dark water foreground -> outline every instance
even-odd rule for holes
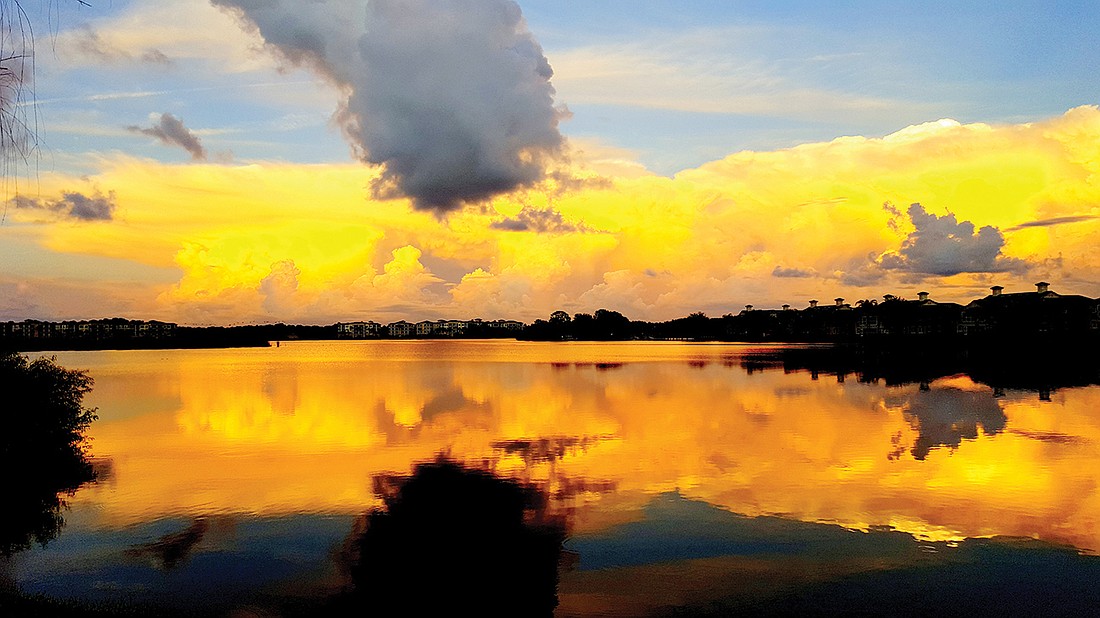
[[[999,615],[1090,615],[1100,604],[1100,558],[1029,539],[1002,537],[951,542],[927,542],[894,530],[855,532],[837,526],[793,521],[777,517],[744,517],[672,493],[660,495],[644,506],[644,519],[594,535],[581,535],[566,542],[566,521],[547,512],[548,497],[536,488],[443,459],[419,465],[412,477],[379,479],[386,506],[357,519],[333,557],[346,579],[343,588],[331,594],[282,599],[275,594],[242,599],[225,591],[197,602],[171,599],[60,600],[8,591],[0,595],[2,615],[136,616],[141,615],[211,616],[414,615],[551,616],[557,607],[561,615]],[[175,569],[206,530],[187,530],[142,550],[155,554],[163,569]],[[224,577],[247,565],[209,564]]]
[[[895,366],[825,354],[814,348],[623,344],[377,343],[291,344],[276,350],[81,353],[60,360],[68,366],[89,368],[97,386],[86,396],[102,418],[63,436],[89,435],[91,450],[71,449],[85,474],[59,483],[40,457],[44,449],[19,450],[34,430],[5,445],[9,497],[4,532],[11,539],[0,569],[0,615],[760,615],[1088,615],[1100,606],[1100,452],[1100,392],[1090,378],[1033,383],[923,367],[911,379]],[[22,526],[23,521],[54,522],[52,527]]]

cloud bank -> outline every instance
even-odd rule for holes
[[[1004,285],[1008,291],[1031,290],[1034,280],[1049,280],[1056,292],[1100,296],[1100,217],[1100,190],[1100,108],[1081,107],[1054,118],[1016,126],[929,122],[880,138],[848,137],[776,151],[744,151],[670,177],[631,171],[603,176],[604,182],[549,189],[550,182],[495,198],[487,207],[456,210],[442,223],[432,212],[411,210],[405,200],[375,200],[364,209],[366,169],[358,162],[306,165],[268,161],[245,165],[167,164],[116,155],[88,178],[42,176],[43,195],[59,196],[75,187],[94,199],[93,187],[111,187],[126,220],[109,225],[74,225],[58,216],[8,207],[8,226],[0,226],[0,280],[25,281],[28,297],[59,315],[83,315],[87,308],[68,282],[52,284],[18,266],[30,262],[64,266],[112,300],[120,287],[87,267],[89,255],[110,260],[112,271],[136,264],[124,298],[111,301],[119,313],[190,323],[428,319],[472,317],[536,320],[558,309],[573,313],[608,308],[638,319],[670,319],[701,310],[715,317],[751,304],[757,307],[804,306],[808,300],[877,298],[886,293],[912,298],[925,289],[938,301],[964,302],[987,294],[989,285]],[[109,204],[89,211],[70,198],[59,209],[76,216],[112,212]],[[573,157],[565,172],[577,178],[593,172],[581,157]],[[1000,232],[1033,221],[1065,223],[1023,227],[1009,234]],[[882,203],[918,205],[890,212]]]
[[[291,64],[310,67],[338,85],[347,95],[335,116],[359,160],[384,167],[373,187],[376,198],[409,197],[416,208],[444,213],[541,180],[545,163],[561,154],[563,140],[557,126],[563,112],[554,106],[551,68],[534,36],[527,29],[518,4],[509,0],[327,0],[305,3],[295,1],[211,0],[257,30],[270,48]]]

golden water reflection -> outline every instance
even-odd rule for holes
[[[775,514],[807,521],[831,522],[859,530],[884,525],[936,541],[995,535],[1034,537],[1093,551],[1100,549],[1100,414],[1100,387],[1057,390],[1047,402],[1020,390],[995,398],[991,388],[961,375],[897,388],[775,370],[746,372],[738,362],[744,346],[643,343],[419,342],[296,342],[269,349],[59,353],[63,365],[88,369],[97,381],[90,403],[99,407],[100,419],[91,429],[93,454],[113,464],[111,481],[84,489],[74,499],[74,508],[90,507],[103,526],[123,526],[169,515],[359,513],[376,502],[370,479],[380,473],[408,474],[414,464],[444,452],[459,460],[488,463],[498,471],[545,483],[571,513],[575,533],[591,532],[632,518],[657,493],[671,491],[745,515]]]

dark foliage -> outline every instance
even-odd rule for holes
[[[637,338],[641,334],[637,328],[640,323],[632,322],[620,312],[600,308],[594,314],[576,313],[571,319],[564,311],[556,311],[551,314],[549,321],[537,320],[522,332],[521,338],[532,340],[625,340]]]
[[[64,496],[72,493],[83,483],[93,480],[94,474],[85,454],[83,432],[96,417],[95,410],[83,407],[83,396],[91,389],[92,379],[83,372],[62,368],[51,357],[30,361],[19,353],[0,354],[0,390],[6,395],[4,404],[0,411],[5,432],[0,433],[0,464],[5,475],[6,506],[0,511],[0,554],[7,555],[28,547],[34,542],[45,543],[58,533],[63,523]]]

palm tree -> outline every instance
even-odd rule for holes
[[[0,164],[4,166],[1,172],[6,178],[10,170],[9,165],[27,162],[37,150],[38,123],[34,101],[33,81],[34,69],[34,33],[32,21],[20,0],[0,0]],[[84,6],[90,6],[86,0],[70,0]]]

